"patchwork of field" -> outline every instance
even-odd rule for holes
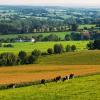
[[[57,82],[57,83],[55,82],[49,83],[45,85],[38,85],[25,87],[13,89],[3,90],[0,91],[0,100],[75,100],[77,97],[77,100],[100,100],[100,75],[94,75],[90,76],[87,76],[83,77],[75,78],[71,80],[63,82]]]
[[[23,82],[33,81],[43,79],[50,79],[55,77],[59,75],[63,76],[73,73],[77,76],[78,75],[83,75],[95,73],[99,73],[100,71],[100,65],[23,65],[25,66],[20,66],[8,67],[4,67],[0,68],[0,84],[18,83]]]
[[[17,54],[18,52],[23,50],[24,51],[28,52],[29,53],[33,51],[35,49],[39,50],[43,52],[46,52],[48,48],[53,48],[54,46],[54,44],[62,44],[64,47],[65,49],[66,45],[76,45],[78,51],[86,49],[86,46],[89,41],[60,41],[58,42],[41,42],[33,43],[29,42],[17,43],[13,43],[13,46],[15,47],[12,48],[0,47],[0,53],[7,52],[11,52]]]

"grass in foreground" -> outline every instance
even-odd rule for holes
[[[47,85],[38,85],[26,87],[14,89],[4,90],[0,91],[0,100],[100,100],[100,75],[91,75],[93,76],[88,76],[76,78],[65,82],[61,82],[55,83],[56,82],[45,84]]]

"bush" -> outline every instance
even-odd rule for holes
[[[76,50],[76,46],[74,45],[72,45],[71,48],[72,51],[75,51]]]
[[[36,50],[32,51],[32,55],[35,56],[39,57],[41,55],[41,51],[39,50],[34,49]]]
[[[18,55],[20,62],[20,64],[25,64],[26,63],[26,59],[27,55],[26,52],[22,51],[20,51]]]
[[[0,43],[0,47],[2,47],[2,43]]]
[[[54,49],[50,48],[47,50],[48,54],[53,54],[53,50]]]
[[[28,57],[28,64],[32,64],[36,62],[38,59],[38,57],[33,55],[32,55]]]
[[[62,44],[55,44],[54,47],[54,52],[55,54],[59,54],[63,52],[64,51],[63,48]]]
[[[0,55],[0,65],[3,66],[10,66],[18,64],[17,63],[18,58],[13,54],[11,53],[4,53]]]
[[[14,46],[11,44],[4,44],[3,46],[5,47],[12,48]]]
[[[100,50],[100,40],[95,40],[94,39],[93,48],[96,49]]]
[[[46,52],[42,52],[41,55],[44,56],[48,55],[48,53]]]
[[[68,45],[66,47],[66,52],[71,52],[71,47],[72,46]]]
[[[89,50],[93,50],[94,46],[93,48],[93,42],[89,42],[87,45],[87,49]]]

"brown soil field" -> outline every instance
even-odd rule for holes
[[[6,67],[1,67],[0,70],[0,84],[18,83],[23,82],[33,81],[43,79],[50,79],[55,77],[59,75],[62,76],[69,75],[67,74],[73,73],[77,76],[78,75],[83,75],[95,73],[99,73],[100,71],[100,65],[25,65],[23,66]]]

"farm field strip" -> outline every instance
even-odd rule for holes
[[[41,50],[42,52],[46,52],[48,48],[53,48],[54,44],[60,44],[61,43],[64,47],[65,49],[66,45],[76,45],[78,51],[86,49],[86,46],[89,41],[60,41],[58,42],[38,42],[36,43],[28,42],[16,43],[12,43],[14,47],[12,48],[1,47],[0,49],[0,53],[7,52],[12,52],[16,54],[20,51],[22,50],[30,53],[32,51],[35,49]]]
[[[100,65],[27,65],[29,66],[23,65],[25,66],[8,67],[6,67],[0,68],[0,84],[18,83],[23,82],[33,81],[43,79],[48,79],[53,78],[59,75],[63,76],[67,75],[71,73],[73,73],[77,76],[78,75],[82,75],[95,73],[99,73],[100,71]]]
[[[42,85],[37,85],[25,87],[13,89],[1,90],[0,93],[0,100],[75,100],[76,97],[77,99],[78,100],[99,100],[100,96],[100,75],[91,75],[93,76],[88,76],[75,78],[71,80],[63,82],[55,82],[47,83],[44,85],[40,84]]]

